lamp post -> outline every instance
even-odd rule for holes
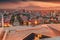
[[[2,13],[2,27],[4,27],[4,18]]]

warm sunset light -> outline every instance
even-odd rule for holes
[[[0,9],[15,9],[27,7],[33,6],[46,7],[60,7],[60,3],[56,3],[48,2],[38,2],[34,1],[36,2],[32,1],[28,2],[30,1],[26,2],[22,2],[12,3],[0,3]]]
[[[60,0],[0,0],[0,40],[60,40]]]

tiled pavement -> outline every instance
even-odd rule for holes
[[[45,25],[38,25],[37,27],[30,27],[30,26],[29,27],[25,27],[25,26],[10,27],[10,28],[5,28],[5,31],[7,29],[7,30],[10,30],[9,33],[6,36],[5,40],[23,40],[26,36],[28,36],[29,34],[31,34],[31,33],[43,34],[43,35],[47,35],[47,36],[56,37],[56,36],[60,36],[60,30],[57,30],[57,29],[59,29],[60,27],[59,26],[60,26],[60,24],[59,25],[53,24],[53,25],[45,24]],[[56,27],[58,27],[56,28]],[[56,30],[55,29],[56,29]],[[57,35],[58,34],[58,35]]]
[[[43,35],[51,36],[51,37],[58,36],[55,34],[55,31],[53,31],[53,29],[49,28],[47,25],[42,25],[40,26],[38,25],[38,27],[23,27],[23,26],[22,27],[15,27],[12,31],[10,31],[10,33],[9,32],[5,40],[23,40],[23,38],[24,38],[30,34],[32,33],[43,34]],[[50,25],[49,25],[50,26]],[[10,29],[11,30],[11,29]],[[15,31],[14,31],[15,30]]]

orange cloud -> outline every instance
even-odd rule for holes
[[[28,2],[23,2],[11,3],[0,3],[0,9],[8,9],[6,8],[11,9],[13,9],[21,7],[34,6],[47,7],[60,7],[60,3],[47,2],[43,2],[31,1],[26,1]]]

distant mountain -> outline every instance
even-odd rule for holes
[[[20,8],[42,8],[40,6],[28,5],[30,6],[22,7],[17,7]]]

